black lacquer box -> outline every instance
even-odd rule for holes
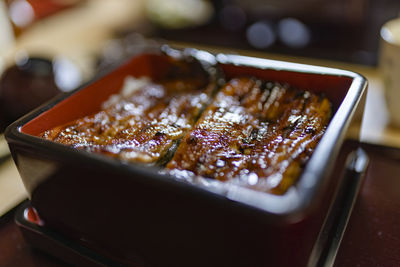
[[[90,84],[46,104],[9,126],[6,132],[7,141],[32,203],[46,227],[113,261],[124,265],[141,266],[303,266],[315,264],[321,256],[327,241],[324,234],[331,225],[329,218],[334,218],[337,211],[337,192],[343,192],[351,173],[359,175],[364,169],[354,164],[355,156],[363,166],[363,155],[345,148],[348,131],[356,112],[362,113],[366,94],[367,81],[361,75],[343,70],[234,55],[220,54],[214,56],[204,51],[190,49],[185,51],[201,61],[208,61],[219,66],[227,78],[245,75],[251,75],[262,79],[288,83],[295,87],[325,94],[333,104],[334,114],[324,135],[317,146],[295,186],[282,196],[259,192],[233,185],[208,187],[183,182],[175,177],[161,174],[155,169],[123,162],[113,158],[76,149],[39,138],[39,134],[43,131],[97,111],[109,96],[118,92],[126,76],[157,78],[168,69],[168,55],[161,53],[142,54],[133,58],[117,69]],[[352,155],[352,160],[346,162],[347,154]]]

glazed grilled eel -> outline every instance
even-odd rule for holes
[[[237,184],[258,190],[275,194],[283,194],[298,178],[303,167],[323,134],[331,116],[331,105],[328,99],[310,92],[297,90],[275,82],[266,82],[252,77],[242,77],[233,79],[224,85],[214,97],[216,86],[216,78],[205,72],[198,61],[172,61],[171,72],[162,80],[156,83],[143,80],[133,82],[134,90],[123,91],[120,95],[111,97],[100,112],[74,121],[70,123],[45,131],[41,136],[49,140],[94,152],[106,154],[126,161],[161,166],[167,165],[165,171],[178,176],[194,177],[199,176]]]
[[[157,83],[144,79],[137,80],[131,77],[127,78],[121,94],[112,96],[108,101],[103,104],[103,109],[98,113],[78,119],[67,124],[48,130],[41,134],[43,138],[89,151],[103,153],[130,162],[139,162],[148,164],[163,165],[169,160],[177,144],[187,131],[192,127],[207,103],[216,87],[212,75],[208,74],[198,61],[192,60],[176,60],[171,58],[171,67],[165,78]]]
[[[202,115],[194,127],[183,139],[172,160],[168,163],[167,167],[174,175],[196,175],[235,183],[258,190],[282,195],[295,182],[308,158],[322,136],[329,121],[331,112],[331,105],[328,99],[306,91],[300,91],[272,82],[265,82],[252,78],[238,78],[232,80],[224,86]]]

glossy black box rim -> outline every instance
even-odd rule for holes
[[[189,48],[186,52],[201,60],[214,61],[220,64],[253,67],[259,69],[268,69],[302,73],[346,77],[352,79],[351,84],[343,101],[333,117],[325,133],[306,166],[296,185],[283,196],[279,196],[256,191],[232,185],[220,186],[215,187],[211,186],[204,187],[183,182],[173,177],[167,177],[150,168],[122,162],[105,156],[78,150],[33,136],[21,132],[21,127],[42,113],[50,109],[60,102],[79,91],[84,89],[86,84],[67,94],[57,97],[16,121],[7,128],[5,133],[7,142],[28,143],[32,146],[65,154],[84,161],[94,166],[106,165],[118,172],[122,172],[127,174],[138,173],[141,178],[145,177],[145,183],[156,183],[161,185],[177,187],[195,194],[199,194],[211,201],[216,201],[226,199],[232,200],[233,204],[251,211],[261,213],[265,216],[269,217],[269,221],[298,218],[302,217],[309,209],[313,201],[321,191],[340,149],[340,145],[344,140],[347,129],[367,86],[367,81],[362,75],[349,71],[331,68],[294,63],[236,55],[218,54],[214,56],[207,52]]]

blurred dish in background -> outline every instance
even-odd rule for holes
[[[9,124],[34,108],[58,94],[60,91],[55,82],[52,62],[49,60],[41,58],[29,58],[25,56],[17,60],[16,64],[6,69],[1,78],[0,83],[0,113],[2,117],[2,131]]]
[[[17,119],[60,93],[72,90],[79,86],[82,82],[82,78],[78,68],[72,62],[65,58],[61,57],[56,57],[52,60],[39,57],[30,57],[25,53],[21,52],[18,56],[14,65],[7,68],[3,73],[0,80],[0,131],[4,131],[5,127]]]

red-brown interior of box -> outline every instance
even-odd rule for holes
[[[102,103],[107,100],[110,95],[118,93],[121,89],[125,77],[129,75],[136,77],[147,76],[155,80],[160,79],[169,67],[169,64],[166,56],[145,54],[134,58],[130,61],[110,74],[93,83],[62,101],[30,121],[21,128],[21,132],[28,134],[37,136],[45,130],[61,125],[73,120],[99,111]],[[256,69],[252,67],[248,67],[232,65],[222,65],[223,71],[227,78],[231,78],[236,76],[255,76],[262,79],[288,83],[293,86],[301,89],[310,90],[319,93],[323,93],[332,101],[335,112],[343,100],[351,84],[352,79],[348,77],[328,75],[286,71],[279,71],[271,69]]]

